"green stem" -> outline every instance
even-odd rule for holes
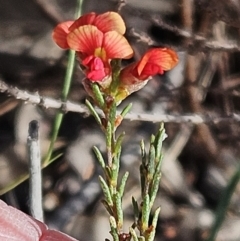
[[[75,63],[75,51],[71,50],[69,50],[68,58],[68,62],[65,76],[64,81],[61,97],[62,102],[64,102],[67,100],[71,84]],[[60,127],[62,123],[63,117],[64,114],[60,111],[56,115],[53,126],[53,131],[51,139],[51,142],[45,159],[43,165],[46,166],[50,161],[53,152],[54,144],[56,141],[59,131]],[[82,15],[82,4],[83,0],[78,0],[77,5],[75,16],[77,18]]]
[[[68,61],[68,63],[65,76],[63,88],[62,92],[62,96],[61,97],[62,101],[66,101],[69,93],[71,82],[73,74],[75,63],[75,51],[71,50],[69,50]]]
[[[47,155],[44,161],[43,166],[47,166],[49,163],[52,155],[54,144],[57,138],[62,121],[63,117],[63,113],[59,112],[58,112],[55,118],[53,126],[53,131],[50,144]]]
[[[216,213],[215,220],[213,225],[209,236],[207,240],[205,241],[214,241],[219,230],[224,220],[226,212],[230,202],[232,196],[239,181],[240,177],[240,164],[237,170],[230,180],[226,188],[223,193],[223,197],[220,201],[217,208]]]

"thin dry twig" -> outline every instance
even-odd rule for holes
[[[188,100],[189,100],[189,104],[188,108],[191,112],[198,113],[203,113],[202,101],[207,91],[200,91],[199,85],[198,88],[193,87],[196,85],[203,84],[198,80],[198,76],[203,76],[208,73],[201,72],[201,65],[202,57],[198,58],[194,56],[188,54],[186,58],[186,62],[185,79],[188,87],[186,91],[186,95]],[[197,134],[200,138],[201,144],[209,155],[214,160],[216,159],[217,149],[217,144],[208,125],[204,124],[197,125]],[[182,0],[183,5],[182,12],[182,16],[184,17],[183,22],[185,29],[188,29],[192,33],[194,33],[194,24],[193,17],[196,11],[195,6],[191,0]],[[205,21],[203,18],[201,26],[201,32],[207,36],[207,30]],[[210,78],[205,79],[205,83],[208,87],[212,80],[212,75],[205,76]],[[185,39],[188,46],[190,39]],[[210,59],[213,59],[214,55],[209,55]],[[203,77],[199,79],[204,81]],[[197,99],[196,96],[200,96]],[[208,141],[206,144],[206,138]],[[184,7],[186,5],[189,7]]]
[[[33,217],[41,221],[43,221],[43,217],[42,196],[42,184],[41,167],[41,163],[40,146],[38,137],[39,133],[38,132],[39,126],[37,121],[35,120],[34,120],[29,123],[29,133],[27,141],[28,145],[29,153],[29,169],[30,177],[29,182],[30,180],[30,189],[29,193],[30,199],[30,203],[31,213]]]
[[[199,35],[195,35],[195,34],[191,35],[191,33],[187,31],[183,30],[180,29],[175,26],[173,27],[167,24],[157,24],[162,27],[164,26],[164,30],[165,29],[169,30],[182,37],[189,39],[191,39],[191,45],[188,47],[192,49],[192,45],[194,45],[194,42],[198,42],[198,50],[205,51],[209,50],[216,51],[224,51],[231,52],[240,51],[240,46],[233,41],[229,41],[225,40],[220,42],[215,40],[210,41],[203,37]],[[150,45],[148,46],[157,45],[157,42],[155,41],[150,37],[146,35],[146,33],[136,30],[132,28],[132,29],[129,30],[129,35],[131,36],[138,41]],[[155,21],[155,23],[159,23],[159,21]]]
[[[233,113],[229,116],[220,116],[200,115],[193,113],[182,115],[161,114],[153,113],[134,113],[130,112],[130,113],[126,115],[125,119],[132,121],[144,121],[156,123],[158,122],[173,123],[191,123],[197,125],[203,123],[210,123],[215,124],[221,122],[240,122],[240,114],[236,113]],[[62,102],[61,100],[57,100],[52,98],[40,96],[38,93],[31,93],[27,91],[18,89],[17,87],[13,87],[8,85],[2,80],[0,80],[0,91],[9,95],[17,99],[24,101],[28,103],[34,104],[42,106],[47,109],[50,108],[59,109],[65,112],[73,112],[85,114],[86,116],[90,114],[87,108],[82,104],[75,103],[70,101]]]
[[[74,103],[69,101],[63,102],[61,100],[57,100],[49,97],[44,97],[39,95],[38,92],[34,93],[31,93],[27,91],[18,89],[17,87],[10,86],[2,80],[0,80],[0,92],[3,92],[20,100],[33,104],[41,105],[47,109],[49,108],[58,109],[68,112],[68,111],[82,113],[88,113],[88,109],[83,105]]]
[[[130,9],[135,12],[139,15],[139,17],[146,19],[156,26],[174,33],[176,35],[188,40],[189,45],[187,47],[192,49],[192,46],[197,47],[198,50],[205,51],[211,50],[214,51],[224,51],[231,52],[240,51],[240,45],[235,41],[231,40],[227,40],[227,39],[219,41],[214,39],[210,40],[198,34],[192,33],[192,32],[188,30],[182,29],[174,25],[174,26],[168,23],[158,16],[151,16],[144,14],[144,15],[139,11],[135,9]],[[149,37],[142,36],[142,32],[139,32],[139,30],[135,30],[131,29],[130,28],[129,35],[137,39],[138,41],[143,42],[149,45],[156,45],[156,41]],[[130,8],[132,7],[128,6],[126,7]]]

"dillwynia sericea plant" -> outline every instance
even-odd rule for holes
[[[142,200],[136,200],[132,197],[132,202],[134,214],[134,220],[132,225],[127,232],[123,230],[123,219],[122,200],[124,193],[125,186],[128,176],[128,171],[121,177],[119,177],[121,146],[124,134],[116,135],[116,131],[125,116],[129,111],[132,105],[127,105],[118,116],[116,110],[120,102],[132,93],[139,90],[144,87],[152,76],[158,74],[162,74],[166,71],[171,69],[177,64],[178,60],[176,52],[167,48],[153,48],[148,50],[139,61],[131,64],[124,68],[121,67],[121,59],[129,59],[133,57],[133,50],[125,37],[123,36],[126,30],[125,23],[119,14],[115,12],[108,12],[101,14],[97,14],[92,12],[78,18],[77,20],[64,22],[57,25],[53,32],[53,38],[57,45],[64,49],[71,49],[76,51],[79,63],[85,75],[85,79],[82,82],[87,93],[92,101],[86,100],[86,104],[90,112],[95,118],[106,138],[107,160],[105,160],[97,147],[94,147],[94,151],[99,162],[103,170],[104,176],[99,177],[100,184],[102,188],[104,196],[103,204],[110,216],[110,232],[114,241],[141,240],[150,241],[154,239],[157,221],[160,209],[156,209],[150,222],[151,210],[158,190],[161,174],[160,170],[162,157],[162,142],[166,136],[162,124],[156,136],[152,135],[150,142],[150,148],[148,152],[145,151],[143,140],[140,145],[142,158],[142,162],[140,166],[140,172]],[[99,109],[102,111],[99,115]]]

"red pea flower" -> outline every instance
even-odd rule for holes
[[[175,51],[167,48],[155,48],[148,50],[138,62],[131,64],[123,69],[120,74],[120,80],[119,93],[117,97],[121,100],[132,93],[142,88],[146,85],[149,80],[151,76],[158,74],[162,74],[166,71],[172,69],[176,65],[178,61],[178,57]]]
[[[113,59],[124,59],[131,58],[133,54],[133,50],[125,38],[122,36],[126,30],[123,20],[119,14],[115,12],[108,12],[98,15],[92,12],[81,17],[75,21],[68,21],[60,24],[53,30],[53,38],[60,47],[66,49],[70,48],[78,52],[78,54],[81,60],[81,64],[86,67],[86,74],[87,78],[94,82],[98,81],[99,82],[103,81],[111,73],[110,60]]]
[[[46,225],[39,221],[8,205],[0,200],[0,240],[9,241],[77,241],[77,240],[69,236],[58,231],[48,229]]]

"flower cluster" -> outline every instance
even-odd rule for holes
[[[117,71],[112,67],[113,60],[130,59],[133,55],[133,50],[132,48],[124,36],[126,29],[124,22],[120,15],[115,12],[108,12],[101,14],[97,14],[92,12],[80,17],[74,21],[67,21],[59,24],[53,31],[53,39],[62,49],[71,49],[76,51],[81,65],[85,73],[87,81],[84,86],[88,93],[90,93],[88,86],[95,82],[101,86],[103,93],[109,93],[109,90],[113,81],[113,76]],[[139,61],[128,66],[120,70],[117,79],[117,86],[111,94],[118,101],[122,100],[132,93],[142,88],[148,81],[151,76],[158,74],[163,74],[163,72],[169,70],[175,66],[178,61],[177,55],[173,50],[165,48],[152,48],[144,54],[144,55]]]
[[[119,174],[121,159],[121,149],[124,133],[117,135],[116,131],[124,118],[131,108],[131,104],[127,104],[118,115],[117,109],[117,105],[130,94],[142,88],[149,80],[153,75],[162,74],[166,71],[174,67],[178,61],[177,53],[172,50],[167,48],[151,48],[144,54],[140,60],[129,65],[123,68],[121,65],[121,59],[129,59],[133,57],[133,50],[124,36],[126,29],[124,22],[120,15],[115,12],[108,12],[101,14],[97,14],[92,12],[81,17],[74,21],[68,21],[60,24],[53,30],[53,38],[58,45],[62,48],[76,50],[80,65],[86,77],[82,82],[86,91],[92,98],[97,108],[92,105],[91,101],[86,100],[86,106],[101,128],[105,136],[106,146],[106,158],[104,158],[99,149],[95,146],[94,151],[101,167],[104,173],[104,177],[99,175],[99,180],[104,196],[103,204],[110,215],[109,222],[112,236],[114,241],[125,240],[140,240],[153,241],[160,209],[156,209],[152,217],[151,213],[152,207],[158,191],[161,173],[161,168],[162,154],[161,150],[163,141],[166,136],[162,125],[156,136],[152,135],[150,145],[149,153],[146,154],[143,140],[141,143],[142,163],[140,167],[141,185],[141,195],[142,199],[139,204],[134,198],[132,200],[134,212],[134,223],[130,228],[128,233],[123,232],[124,217],[122,206],[122,200],[128,175],[127,171],[121,178]]]

